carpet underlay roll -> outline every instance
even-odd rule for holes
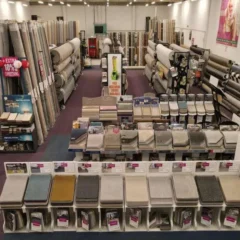
[[[237,108],[240,109],[240,101],[235,98],[229,94],[225,92],[226,93],[224,93],[228,101],[229,102]]]
[[[148,46],[155,51],[156,47],[156,43],[152,42],[154,41],[148,40]]]
[[[230,79],[227,83],[227,86],[229,86],[233,88],[238,91],[240,91],[240,84],[235,82],[231,80]]]
[[[233,112],[234,113],[239,113],[240,111],[240,109],[236,107],[232,104],[227,99],[223,99],[221,105],[222,105]]]
[[[224,90],[235,97],[237,100],[240,100],[240,93],[238,89],[237,91],[237,89],[232,87],[228,85],[226,85]]]
[[[206,63],[208,63],[208,65],[222,72],[227,74],[228,72],[229,74],[230,68],[228,67],[224,67],[226,66],[221,65],[210,60]]]
[[[229,75],[218,70],[208,65],[207,64],[206,69],[211,75],[212,75],[219,79],[224,81],[225,80],[229,77]]]
[[[58,101],[62,101],[63,99],[64,103],[66,103],[72,92],[75,86],[75,82],[73,76],[71,76],[67,81],[64,86],[64,87],[59,90],[58,93]]]
[[[184,52],[189,52],[189,50],[185,48],[183,48],[175,44],[171,44],[170,47],[171,49],[177,52],[181,52],[186,53]]]
[[[173,56],[174,52],[171,50],[167,48],[160,44],[158,44],[157,47],[157,55],[158,59],[162,64],[168,68],[170,68],[171,67],[170,60],[173,60]]]
[[[65,68],[66,68],[67,65],[71,62],[71,58],[69,57],[67,58],[62,62],[58,65],[54,65],[53,67],[54,67],[55,72],[60,72]]]
[[[80,46],[80,39],[78,38],[74,38],[68,42],[72,45],[73,51],[74,52],[78,50]]]
[[[152,56],[150,57],[154,58],[156,54],[154,50],[150,47],[148,46],[147,48],[147,52]]]
[[[191,51],[197,54],[202,56],[203,54],[204,56],[204,52],[205,50],[204,49],[196,46],[191,46],[190,49]]]
[[[145,60],[150,69],[151,69],[155,66],[156,62],[154,58],[149,54],[146,54],[145,56]]]
[[[66,43],[59,47],[55,48],[51,50],[51,53],[53,57],[52,59],[54,64],[57,64],[63,61],[67,58],[72,54],[74,49],[73,48],[72,43],[71,45],[68,41],[68,43]]]
[[[231,67],[232,63],[232,61],[223,57],[217,56],[219,55],[211,54],[210,54],[209,58],[210,60],[226,67]]]

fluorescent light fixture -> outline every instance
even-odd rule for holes
[[[147,7],[150,5],[148,4],[144,5]]]
[[[13,1],[8,1],[8,3],[12,4],[16,3]]]
[[[88,6],[89,7],[90,7],[89,3]]]
[[[191,0],[193,2],[198,0]]]
[[[182,1],[178,2],[174,4],[182,4]]]
[[[153,4],[151,5],[155,4],[155,1],[154,1],[150,3]]]
[[[88,3],[84,2],[85,5]]]
[[[52,7],[53,5],[50,3],[48,3],[48,6]]]
[[[64,2],[60,1],[60,4],[64,5]]]
[[[25,3],[21,4],[25,7],[28,7],[28,4],[23,4]]]
[[[136,0],[133,1],[136,2]]]
[[[169,7],[170,7],[173,5],[171,4],[166,5]]]
[[[71,7],[71,5],[69,4],[66,5],[69,7]]]
[[[78,1],[82,2],[82,0],[80,0]]]
[[[132,5],[132,2],[128,3],[131,5]]]
[[[129,4],[125,5],[128,7],[129,7]]]
[[[44,2],[42,1],[38,1],[39,4],[44,4]]]
[[[55,2],[55,0],[50,0],[53,2]]]

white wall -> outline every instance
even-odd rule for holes
[[[240,64],[240,39],[238,42],[238,46],[237,48],[228,46],[225,46],[217,43],[216,40],[217,36],[218,28],[220,13],[221,4],[221,0],[212,0],[211,2],[210,15],[208,30],[207,43],[207,47],[211,49],[212,52],[216,54],[230,59],[236,61]]]
[[[55,6],[51,7],[45,6],[34,5],[30,7],[31,11],[31,14],[40,16],[43,20],[56,20],[56,16],[64,16],[65,20],[80,20],[80,29],[86,31],[86,36],[90,36],[94,33],[93,24],[95,19],[95,23],[107,23],[107,28],[109,31],[134,30],[145,30],[145,19],[147,16],[154,17],[156,12],[159,18],[164,19],[168,18],[168,12],[169,10],[167,6],[160,6],[156,7],[152,6],[147,7],[143,6],[134,6],[130,7],[122,6],[109,6],[111,7],[102,6],[88,7],[77,5],[69,7],[63,6]]]
[[[169,8],[169,18],[171,19],[175,19],[176,21],[176,29],[178,30],[182,30],[184,33],[184,43],[189,46],[191,45],[191,40],[189,40],[189,35],[191,29],[192,31],[192,38],[194,38],[194,44],[196,44],[200,46],[200,47],[204,47],[206,45],[206,41],[208,24],[208,20],[210,4],[211,0],[198,0],[193,2],[189,0],[188,0],[180,4],[174,4],[170,7]],[[212,0],[215,1],[217,0]]]
[[[16,3],[15,4],[11,4],[6,0],[0,0],[0,20],[15,20],[19,21],[26,20],[30,20],[30,14],[29,7],[24,7],[20,1],[16,1]],[[26,1],[24,2],[28,3],[28,1]]]

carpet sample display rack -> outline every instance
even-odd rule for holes
[[[145,68],[145,72],[144,70],[145,75],[148,79],[150,84],[152,85],[152,79],[154,72],[155,74],[156,60],[156,45],[153,41],[149,40],[148,42],[147,53],[145,56],[145,61],[146,63]]]
[[[80,40],[77,38],[75,38],[70,41],[58,47],[50,49],[51,51],[54,73],[55,80],[55,84],[57,95],[58,101],[63,108],[71,94],[74,89],[75,89],[76,83],[81,72],[80,49]]]
[[[57,46],[59,46],[74,38],[79,38],[80,28],[80,22],[78,21],[52,21],[48,20],[50,21],[40,21],[42,24],[45,30],[49,44],[54,44]]]
[[[102,163],[94,162],[85,163],[79,162],[58,162],[38,162],[4,163],[6,179],[0,199],[1,210],[3,214],[3,233],[22,233],[71,231],[78,232],[119,232],[204,231],[240,231],[239,220],[240,216],[239,209],[240,200],[239,179],[239,161],[188,161],[184,163],[180,162],[130,162],[126,163],[106,162]]]
[[[27,92],[32,96],[33,106],[33,110],[38,138],[39,145],[43,143],[48,134],[48,130],[54,125],[56,119],[60,112],[54,85],[54,77],[52,69],[52,65],[48,48],[48,43],[44,29],[41,23],[35,22],[33,21],[18,23],[14,21],[4,21],[1,25],[1,37],[3,40],[3,46],[12,50],[5,49],[3,54],[12,55],[22,58],[28,59],[29,63],[29,68],[22,69],[22,73],[24,77],[24,83],[21,87],[26,89]],[[4,80],[5,88],[8,94],[20,94],[24,91],[19,86],[17,82],[15,83],[9,78],[8,81]],[[6,43],[7,40],[12,43],[12,46]],[[10,37],[9,40],[7,38],[8,33]]]

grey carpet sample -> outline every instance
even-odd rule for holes
[[[169,105],[168,103],[161,103],[160,101],[161,114],[164,115],[169,115],[169,110],[170,112]]]
[[[170,205],[173,203],[173,196],[172,187],[171,178],[167,176],[168,177],[162,176],[150,176],[148,180],[149,188],[149,194],[151,205],[155,205],[154,206],[163,204]]]
[[[139,144],[139,149],[146,150],[150,150],[154,149],[155,145],[154,138],[154,130],[138,130]]]
[[[195,177],[198,190],[201,203],[202,204],[222,204],[224,200],[222,191],[218,180],[216,177],[217,176],[197,176]]]
[[[99,193],[99,176],[78,176],[76,188],[75,201],[76,204],[81,204],[85,205],[85,206],[90,204],[93,205],[98,205]]]
[[[87,147],[87,149],[91,150],[95,150],[97,151],[102,149],[103,147],[103,143],[104,135],[100,133],[101,134],[88,134]]]
[[[148,206],[149,198],[148,193],[147,180],[145,176],[126,176],[125,179],[125,189],[126,193],[125,194],[126,202],[127,206]]]
[[[199,197],[196,184],[194,178],[194,176],[188,173],[184,174],[183,173],[179,174],[174,174],[172,177],[173,183],[173,187],[175,195],[176,203],[179,204],[183,204],[187,203],[192,204],[197,204]]]
[[[80,147],[78,148],[82,147],[84,149],[86,146],[87,138],[88,134],[87,133],[87,129],[72,129],[71,137],[70,140],[70,144],[73,145],[77,144]]]
[[[172,148],[172,132],[170,131],[155,131],[155,137],[156,149],[159,150],[171,150]]]
[[[22,206],[22,202],[24,197],[25,191],[27,184],[28,180],[28,176],[26,175],[11,175],[13,176],[8,176],[5,182],[0,198],[0,205],[4,207],[4,205],[10,205]]]
[[[189,133],[189,137],[191,149],[195,149],[197,150],[201,149],[205,149],[206,147],[205,135],[204,132],[194,132],[190,131]]]
[[[187,148],[189,146],[189,142],[188,131],[184,130],[179,130],[181,131],[175,130],[173,132],[172,130],[173,143],[173,147],[176,148]]]
[[[116,175],[104,175],[102,176],[101,177],[101,182],[100,199],[101,205],[106,206],[110,205],[111,206],[121,206],[123,203],[123,180],[122,176]]]
[[[180,101],[178,102],[179,112],[181,114],[187,114],[188,110],[187,108],[187,104],[186,101]]]
[[[205,132],[207,147],[210,148],[219,148],[223,147],[223,137],[222,133],[218,130],[209,130],[205,131]]]
[[[29,178],[28,184],[26,190],[25,196],[24,199],[25,205],[47,205],[51,188],[52,176],[49,174],[45,174],[41,175],[31,175]]]
[[[122,150],[129,150],[133,149],[134,150],[138,148],[138,131],[136,130],[121,130],[121,140]]]
[[[233,175],[221,175],[223,176],[219,176],[219,179],[220,183],[224,196],[226,204],[227,205],[239,205],[240,203],[240,187],[239,189],[240,184],[240,180],[239,176]]]
[[[213,103],[211,102],[205,102],[204,105],[205,109],[207,114],[214,114],[215,113],[215,109]]]
[[[224,137],[224,145],[225,149],[236,149],[238,139],[239,131],[222,131],[222,133]]]

